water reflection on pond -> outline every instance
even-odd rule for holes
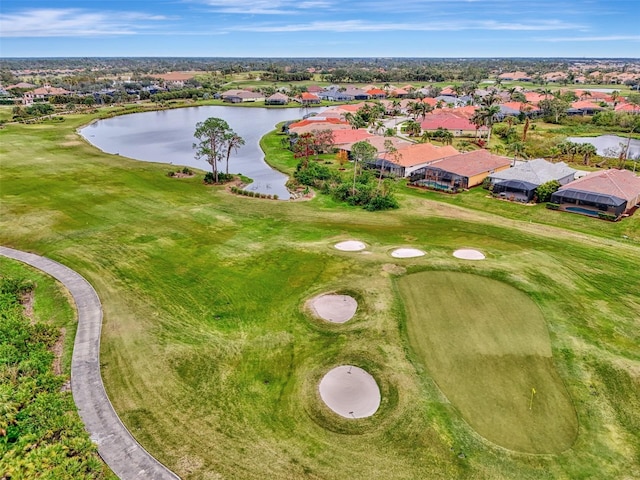
[[[596,137],[568,137],[567,140],[576,143],[584,144],[585,143],[589,143],[595,146],[597,150],[597,154],[604,157],[617,158],[623,150],[629,145],[629,150],[627,156],[628,159],[640,159],[640,140],[631,139],[614,135],[603,135]]]
[[[311,112],[319,112],[322,108],[298,108],[276,109],[215,106],[203,106],[141,113],[126,115],[98,121],[80,130],[80,134],[95,146],[108,153],[117,154],[138,160],[166,163],[178,166],[187,166],[207,170],[211,168],[204,160],[195,160],[192,144],[197,140],[193,137],[196,123],[211,117],[223,118],[247,143],[231,156],[229,167],[229,173],[242,173],[255,181],[246,188],[262,193],[276,194],[283,199],[290,198],[285,186],[287,177],[269,167],[264,161],[264,155],[259,146],[259,140],[266,133],[272,130],[278,122],[298,119]],[[218,167],[224,172],[225,165]]]

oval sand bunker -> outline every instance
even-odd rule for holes
[[[485,260],[485,255],[479,251],[474,249],[457,249],[453,254],[453,256],[460,259],[471,260]]]
[[[423,256],[425,255],[425,252],[421,250],[413,248],[401,248],[394,250],[391,254],[391,256],[397,258],[413,258]]]
[[[335,244],[334,247],[335,248],[342,251],[360,251],[365,249],[366,245],[361,241],[349,240],[350,241],[345,241]]]
[[[379,388],[373,376],[359,367],[347,365],[343,365],[333,369],[324,376],[319,385],[319,390],[321,398],[330,409],[339,415],[346,418],[364,418],[373,415],[380,406],[381,397]]]
[[[329,294],[324,294],[316,297],[310,301],[310,305],[314,313],[320,318],[327,321],[335,323],[343,323],[351,319],[355,315],[358,305],[357,301],[353,298],[347,295]]]

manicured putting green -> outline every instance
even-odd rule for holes
[[[558,453],[570,448],[577,436],[578,423],[572,401],[554,366],[548,332],[541,312],[535,303],[522,292],[501,282],[476,275],[452,272],[422,272],[399,278],[398,283],[407,313],[407,328],[410,344],[440,388],[473,429],[491,442],[512,450],[530,453]]]

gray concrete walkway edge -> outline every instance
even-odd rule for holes
[[[97,445],[99,454],[118,477],[123,480],[175,480],[180,478],[150,455],[133,437],[121,421],[108,398],[101,378],[99,357],[102,320],[102,309],[100,301],[93,287],[78,273],[59,263],[44,257],[0,246],[0,255],[28,264],[48,274],[63,284],[69,291],[75,303],[78,317],[78,323],[72,358],[71,373],[71,384],[73,397],[81,418],[92,439]]]

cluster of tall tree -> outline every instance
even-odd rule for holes
[[[229,161],[232,151],[236,151],[245,143],[244,139],[235,132],[228,124],[225,120],[215,117],[211,117],[203,122],[197,122],[194,137],[200,141],[192,145],[195,150],[195,155],[197,159],[204,159],[212,168],[213,177],[215,182],[219,183],[219,165],[224,159],[226,162],[226,170],[225,175],[229,176]]]

